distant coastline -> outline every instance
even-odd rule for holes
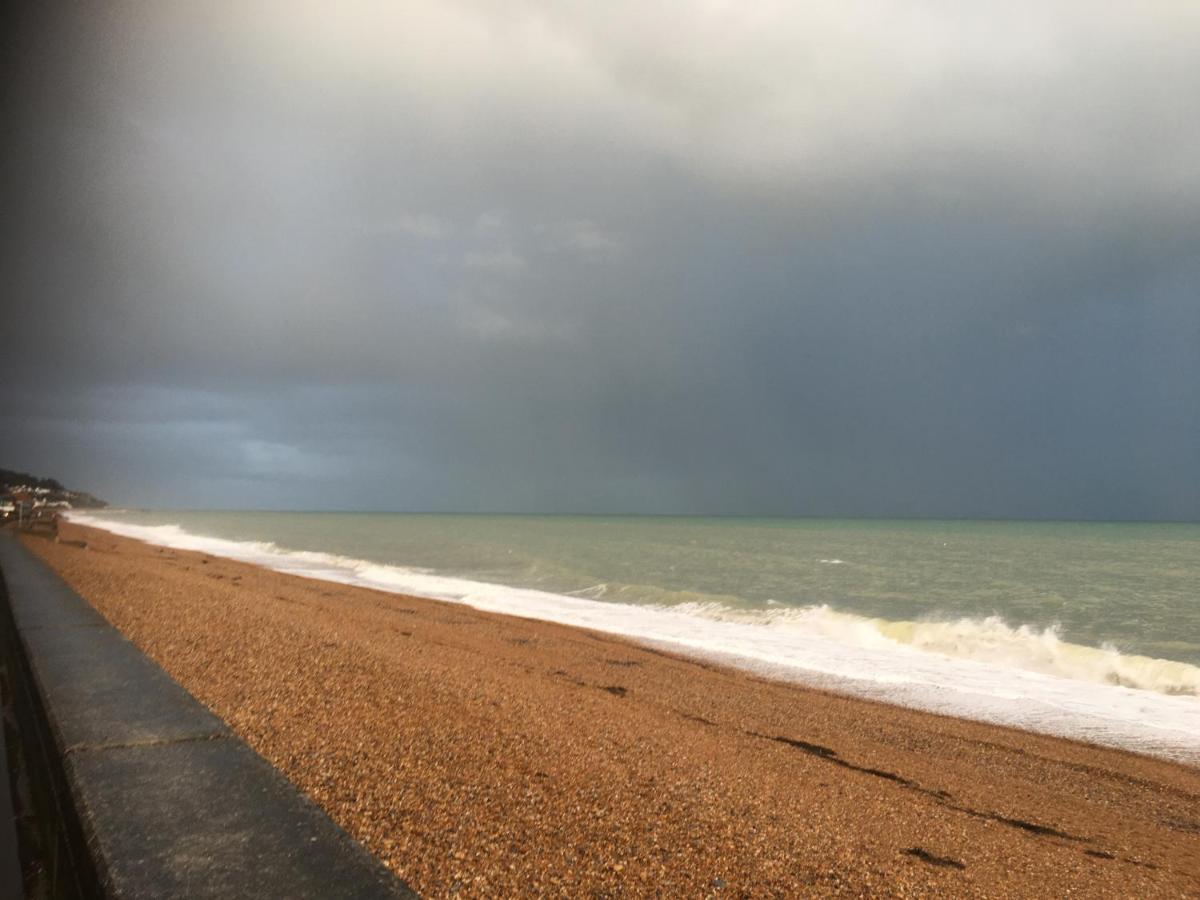
[[[0,469],[0,524],[12,521],[21,523],[48,520],[59,512],[72,509],[102,509],[108,507],[108,503],[88,492],[66,488],[56,479],[8,469]]]

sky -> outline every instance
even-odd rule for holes
[[[243,3],[128,3],[10,11],[3,33],[5,281],[0,337],[0,465],[54,477],[120,505],[153,507],[1200,520],[1200,6],[1192,0],[815,0],[811,2],[409,2]]]

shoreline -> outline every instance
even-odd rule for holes
[[[1123,654],[1108,647],[1073,644],[1035,626],[1011,626],[990,620],[888,621],[821,606],[716,612],[687,603],[676,605],[601,600],[589,592],[598,586],[606,597],[607,583],[583,590],[555,592],[436,572],[378,559],[359,558],[346,548],[294,550],[243,537],[225,538],[193,532],[180,525],[147,525],[94,518],[86,513],[70,519],[76,523],[164,547],[212,554],[276,571],[335,583],[464,604],[474,609],[595,630],[773,679],[909,708],[1141,753],[1200,766],[1200,668],[1178,661]],[[890,628],[911,631],[910,640],[895,640]],[[993,658],[999,643],[1017,658]],[[937,641],[947,641],[960,651],[938,652]],[[934,642],[927,652],[922,641]]]
[[[609,634],[286,574],[197,552],[167,549],[66,522],[61,543],[27,537],[24,542],[124,633],[418,891],[431,896],[490,893],[568,894],[589,891],[780,894],[785,893],[1047,894],[1081,886],[1094,895],[1176,895],[1200,890],[1200,770],[1122,751],[822,691],[676,655]]]

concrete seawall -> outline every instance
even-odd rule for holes
[[[242,897],[391,898],[416,896],[170,677],[113,628],[56,575],[9,536],[0,533],[0,649],[12,674],[14,702],[55,897]]]

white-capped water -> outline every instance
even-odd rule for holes
[[[553,591],[491,582],[313,550],[288,549],[269,542],[206,536],[172,524],[144,524],[114,515],[73,513],[73,520],[158,545],[203,552],[308,577],[467,604],[475,608],[593,629],[724,662],[770,675],[942,713],[988,721],[1200,763],[1200,668],[1187,662],[1155,658],[1065,641],[1055,626],[1011,625],[998,616],[894,620],[835,609],[823,602],[800,606],[771,599],[756,605],[741,604],[735,595],[696,594],[665,588],[653,590],[600,582],[573,591]],[[839,557],[815,558],[816,565],[847,566]]]

